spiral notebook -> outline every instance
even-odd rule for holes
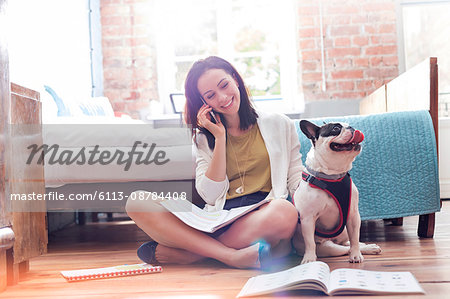
[[[91,269],[87,269],[66,271],[61,271],[60,273],[68,282],[79,281],[94,279],[98,279],[111,278],[115,277],[137,275],[142,274],[157,273],[162,272],[162,266],[154,266],[144,263],[139,264],[123,265],[117,266]]]

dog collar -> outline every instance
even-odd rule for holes
[[[312,170],[310,167],[306,166],[306,170],[313,176],[321,179],[332,180],[337,180],[343,177],[347,174],[347,172],[339,174],[331,175],[325,174],[325,173]]]

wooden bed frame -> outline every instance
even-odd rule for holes
[[[41,120],[41,105],[39,92],[11,83],[7,79],[6,83],[8,88],[2,89],[1,105],[3,109],[0,114],[3,116],[0,131],[3,136],[0,145],[0,158],[6,162],[2,166],[2,178],[0,204],[0,291],[5,288],[6,283],[10,285],[17,284],[22,273],[27,272],[29,268],[29,259],[41,255],[47,251],[47,232],[46,213],[40,211],[45,211],[45,202],[38,202],[28,201],[17,204],[9,200],[10,194],[43,194],[45,190],[44,181],[44,169],[42,165],[24,166],[22,155],[25,148],[24,144],[32,140],[42,144],[42,137],[40,128]],[[30,133],[23,129],[20,125],[33,125],[36,132]]]
[[[436,141],[436,147],[438,151],[439,142],[438,137],[438,66],[436,57],[430,57],[422,62],[378,89],[360,102],[360,115],[379,113],[420,110],[428,110],[431,116],[434,128]],[[419,215],[418,232],[419,237],[433,238],[435,223],[435,213]],[[393,224],[398,225],[402,225],[404,219],[400,218],[392,219]]]

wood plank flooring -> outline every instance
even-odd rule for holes
[[[58,272],[62,270],[103,267],[140,262],[135,253],[138,246],[149,238],[130,221],[119,219],[113,222],[88,223],[84,226],[71,226],[50,236],[48,254],[30,260],[30,270],[18,285],[8,287],[6,291],[0,294],[0,298],[200,298],[234,298],[238,293],[249,277],[259,274],[258,270],[247,270],[231,269],[218,262],[210,260],[193,265],[163,265],[163,273],[69,283]],[[404,218],[403,226],[389,226],[383,220],[362,222],[361,240],[379,244],[383,251],[381,255],[375,256],[366,255],[364,264],[349,264],[345,257],[327,258],[321,259],[329,264],[332,269],[344,267],[386,271],[411,271],[428,294],[409,296],[383,296],[383,298],[450,298],[450,201],[444,201],[442,211],[436,215],[436,224],[435,237],[431,239],[421,239],[417,237],[417,216]],[[282,297],[287,298],[310,298],[327,295],[314,292],[297,292],[280,293],[262,298]],[[285,260],[280,269],[298,264],[300,260],[296,255]],[[351,298],[361,298],[356,295]]]

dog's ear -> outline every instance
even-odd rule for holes
[[[316,125],[306,120],[301,120],[300,123],[300,127],[302,131],[307,137],[307,138],[311,139],[314,144],[316,142],[314,141],[318,138],[318,134],[320,129],[321,128]]]

